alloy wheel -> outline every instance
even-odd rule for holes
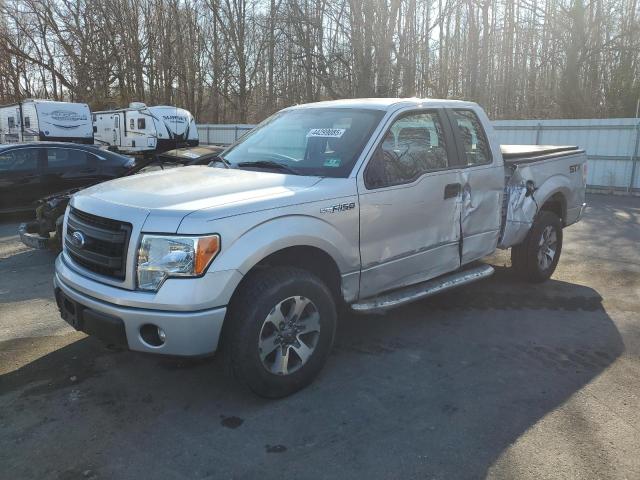
[[[314,352],[318,342],[320,331],[320,315],[316,306],[310,299],[302,296],[294,296],[283,300],[274,306],[263,322],[258,340],[259,356],[265,369],[275,375],[290,375],[305,365]]]
[[[552,264],[555,258],[557,250],[557,235],[555,230],[552,225],[547,225],[542,232],[539,242],[537,257],[538,259],[538,264],[541,270],[547,270]]]

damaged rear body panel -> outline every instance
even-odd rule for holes
[[[539,210],[544,206],[558,213],[565,227],[579,221],[584,208],[586,169],[586,157],[585,152],[574,147],[502,146],[505,169],[505,189],[502,213],[503,218],[501,235],[498,247],[504,249],[521,243],[530,229]]]

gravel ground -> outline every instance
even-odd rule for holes
[[[640,478],[640,223],[640,198],[591,196],[584,221],[566,230],[563,255],[552,281],[534,287],[514,280],[505,252],[488,259],[498,270],[492,279],[378,316],[345,316],[341,318],[335,348],[326,368],[313,386],[287,399],[269,402],[246,393],[225,376],[219,358],[189,361],[113,351],[69,327],[59,317],[52,294],[53,253],[23,248],[15,233],[19,219],[0,219],[0,476],[7,479],[272,478],[437,478]]]

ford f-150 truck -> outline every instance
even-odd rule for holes
[[[485,112],[475,103],[445,100],[399,99],[369,99],[322,102],[291,107],[276,113],[205,166],[194,166],[121,178],[75,193],[63,219],[64,247],[56,262],[54,285],[61,316],[75,328],[136,351],[183,356],[203,356],[221,349],[230,372],[257,394],[273,398],[287,395],[309,384],[325,364],[334,338],[338,311],[379,312],[490,276],[494,268],[478,261],[498,248],[511,248],[512,265],[523,279],[539,282],[552,276],[562,249],[563,229],[579,220],[584,208],[586,155],[576,147],[500,146]]]

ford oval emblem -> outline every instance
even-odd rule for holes
[[[74,231],[71,237],[71,242],[74,246],[78,248],[82,248],[84,247],[86,243],[86,239],[84,235],[81,231]]]

